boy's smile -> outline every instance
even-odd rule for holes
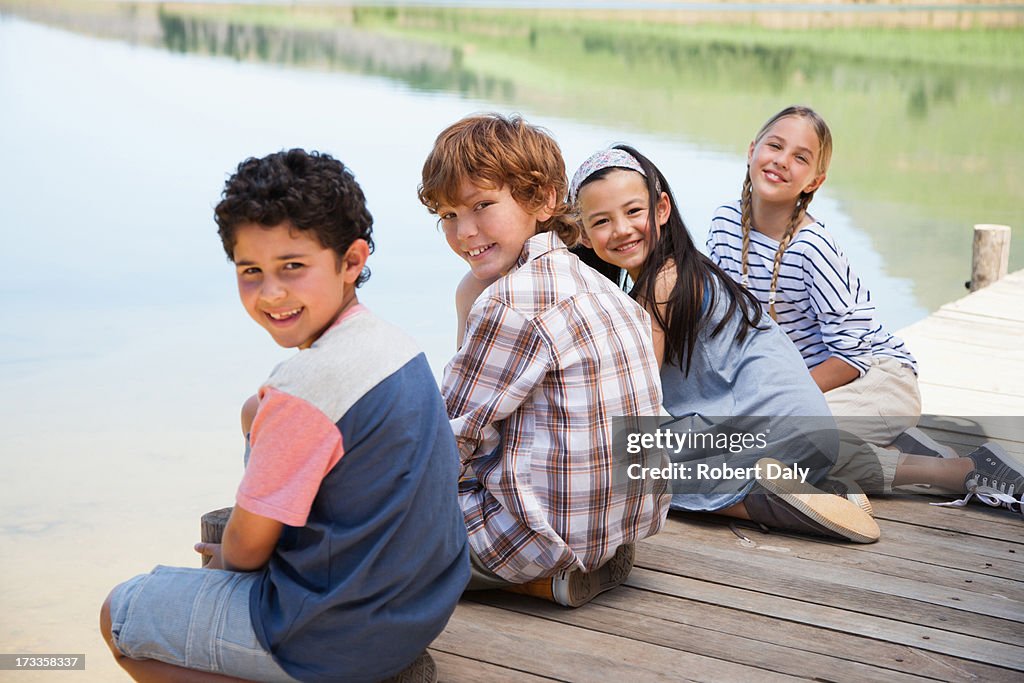
[[[357,243],[366,243],[357,239],[343,259],[330,249],[323,246],[312,232],[297,230],[286,223],[271,227],[247,223],[236,228],[234,254],[240,298],[250,317],[267,330],[278,344],[284,347],[306,349],[356,300],[354,283],[366,259]]]
[[[454,205],[442,205],[436,210],[447,241],[451,249],[469,264],[475,277],[481,280],[492,280],[510,271],[517,261],[527,240],[537,233],[537,223],[548,219],[551,215],[544,210],[531,212],[520,205],[511,194],[507,186],[496,188],[483,188],[465,179],[461,185]]]

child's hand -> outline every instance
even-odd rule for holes
[[[217,543],[205,543],[201,542],[194,545],[194,549],[203,556],[203,567],[211,569],[224,569],[221,553],[221,544]]]

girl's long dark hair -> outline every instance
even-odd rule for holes
[[[739,310],[742,319],[735,336],[735,343],[742,342],[751,329],[757,329],[762,314],[760,304],[754,295],[734,281],[696,247],[679,211],[676,201],[665,177],[651,161],[629,145],[614,146],[633,156],[645,171],[649,200],[648,253],[640,275],[629,293],[631,297],[645,303],[655,320],[665,333],[665,361],[682,368],[688,375],[698,335],[710,321],[710,315],[715,310],[718,296],[725,296],[728,302],[726,313],[710,332],[711,337],[717,336]],[[667,301],[659,302],[656,296],[657,276],[669,262],[674,263],[676,279]],[[662,191],[669,196],[671,208],[667,223],[659,228],[654,211]],[[614,169],[609,167],[593,174],[583,184],[602,177]],[[621,281],[621,272],[617,277],[605,272],[614,281]],[[705,289],[708,293],[708,306],[704,306]],[[664,316],[660,311],[659,303],[665,303]]]

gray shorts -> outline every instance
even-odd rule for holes
[[[289,682],[294,681],[259,644],[252,626],[249,603],[252,586],[261,577],[261,573],[242,573],[219,570],[158,566],[149,574],[137,576],[117,586],[112,594],[111,609],[113,642],[120,652],[133,659],[153,659],[190,669],[206,671],[258,681]]]

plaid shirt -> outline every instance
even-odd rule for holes
[[[659,373],[650,338],[650,322],[646,312],[604,277],[581,263],[554,233],[545,232],[528,239],[514,269],[491,286],[476,300],[468,319],[465,341],[445,371],[442,389],[464,467],[459,494],[472,548],[489,569],[506,580],[521,583],[565,569],[593,570],[611,558],[617,547],[656,533],[664,521],[670,496],[645,493],[632,484],[612,495],[612,416],[658,415],[661,398]]]

